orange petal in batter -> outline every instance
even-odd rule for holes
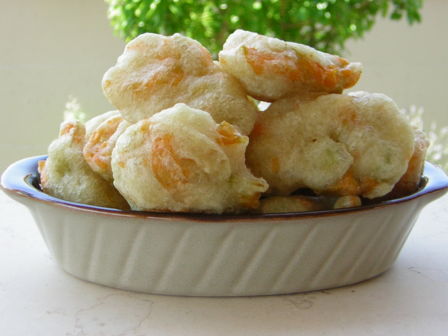
[[[153,139],[151,151],[151,168],[155,176],[161,185],[168,189],[177,189],[180,185],[188,183],[189,172],[187,168],[182,166],[181,160],[177,155],[172,146],[172,140],[173,136],[169,133]]]

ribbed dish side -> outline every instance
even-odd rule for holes
[[[246,222],[225,222],[215,223],[166,221],[154,219],[130,218],[83,212],[41,204],[32,211],[50,251],[64,270],[80,278],[108,286],[150,293],[217,296],[262,295],[299,292],[335,287],[362,281],[381,273],[389,268],[397,256],[416,219],[419,201],[398,204],[390,208],[385,207],[343,216],[332,216],[275,222],[250,223]]]

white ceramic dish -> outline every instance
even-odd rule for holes
[[[37,161],[46,157],[34,157],[15,162],[2,175],[1,186],[10,197],[26,205],[33,215],[47,245],[58,264],[68,273],[85,280],[113,287],[149,293],[202,296],[234,296],[284,294],[331,288],[356,283],[376,276],[389,269],[397,257],[421,209],[429,202],[444,194],[448,187],[448,179],[442,170],[427,163],[421,189],[414,194],[403,198],[358,208],[304,213],[228,216],[188,214],[164,214],[122,211],[78,204],[57,199],[43,193],[37,187]]]

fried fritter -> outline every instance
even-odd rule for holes
[[[247,153],[248,165],[255,175],[265,178],[270,186],[270,192],[274,194],[287,195],[300,188],[311,188],[315,193],[340,196],[357,195],[372,199],[387,194],[405,172],[414,150],[413,130],[393,101],[383,94],[371,94],[364,92],[356,92],[347,94],[330,94],[320,96],[313,100],[303,100],[297,97],[289,97],[275,102],[261,115],[251,135]]]
[[[344,89],[352,87],[357,83],[362,71],[361,63],[351,63],[341,57],[321,52],[308,46],[296,43],[283,41],[276,38],[265,36],[242,30],[237,30],[227,38],[222,51],[219,54],[219,61],[224,69],[239,79],[249,94],[255,98],[264,101],[274,101],[289,95],[302,94],[308,92],[339,93]]]
[[[117,116],[121,113],[117,110],[112,110],[114,111],[109,111],[93,117],[85,122],[85,127],[86,139],[88,139],[93,131],[104,121],[109,118],[113,116]]]
[[[414,129],[414,137],[415,139],[414,152],[409,162],[406,172],[400,179],[392,191],[388,196],[390,198],[395,198],[405,196],[414,193],[419,188],[424,167],[425,158],[427,149],[429,145],[429,142],[424,132],[418,129]]]
[[[241,134],[230,124],[224,121],[217,125],[207,112],[191,108],[184,104],[176,104],[175,106],[160,112],[147,119],[142,120],[132,125],[120,136],[112,153],[112,167],[115,186],[127,200],[133,210],[199,212],[211,213],[236,212],[257,208],[260,195],[268,186],[263,179],[254,177],[246,167],[244,154],[249,139]]]
[[[117,64],[108,70],[103,77],[103,90],[105,95],[114,106],[119,109],[126,120],[134,122],[147,118],[164,109],[169,108],[178,103],[185,103],[192,107],[204,110],[210,113],[216,122],[226,121],[238,127],[243,134],[248,134],[252,129],[257,113],[257,109],[254,103],[249,100],[246,93],[239,82],[213,62],[211,55],[199,42],[178,34],[171,36],[164,36],[150,33],[146,33],[139,36],[127,44],[124,52],[118,59]]]
[[[316,211],[326,209],[326,205],[323,199],[315,197],[304,196],[300,195],[292,195],[290,196],[271,196],[260,200],[260,204],[259,211],[264,214],[275,213],[299,212]]]
[[[118,138],[130,124],[119,115],[115,115],[108,118],[101,123],[97,128],[93,130],[83,149],[84,160],[88,163],[92,170],[108,181],[112,182],[113,178],[111,164],[111,159],[112,151]]]
[[[350,208],[354,207],[358,207],[362,205],[362,201],[359,196],[353,195],[348,195],[344,196],[341,196],[337,198],[333,206],[333,209]]]
[[[129,209],[128,204],[110,182],[108,182],[92,171],[84,160],[83,153],[83,148],[85,140],[85,128],[82,123],[75,121],[68,121],[61,124],[59,137],[50,144],[48,151],[48,158],[44,161],[39,161],[39,168],[41,187],[44,192],[55,197],[69,201],[105,207],[121,209]]]

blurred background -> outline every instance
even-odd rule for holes
[[[107,15],[109,4],[101,0],[79,0],[75,1],[41,0],[8,1],[0,0],[0,38],[2,42],[0,56],[0,122],[2,126],[0,134],[0,172],[12,161],[28,156],[45,153],[49,143],[56,137],[66,104],[70,97],[76,97],[81,109],[90,117],[113,109],[103,96],[101,88],[102,75],[123,51],[125,35],[130,36],[138,30],[132,30],[130,21],[123,25],[117,18],[118,11],[112,12],[112,25]],[[448,0],[425,0],[422,9],[417,10],[422,20],[409,26],[407,13],[398,13],[392,21],[390,17],[392,6],[387,17],[377,16],[373,19],[365,20],[366,16],[358,16],[359,27],[348,25],[352,32],[366,28],[366,32],[361,39],[347,39],[345,43],[321,44],[322,48],[336,50],[351,61],[361,61],[364,66],[363,76],[354,89],[385,93],[394,99],[400,107],[418,112],[424,110],[423,119],[426,130],[434,122],[438,130],[448,125],[448,99],[446,91],[448,48],[445,37],[448,30]],[[332,3],[336,1],[305,1],[310,6],[315,6],[325,14],[325,3]],[[114,32],[120,24],[123,29],[121,37]],[[229,16],[229,21],[238,27],[238,20]],[[170,1],[187,5],[195,1]],[[257,7],[262,1],[249,2],[243,1]],[[164,29],[163,23],[154,22]],[[115,5],[121,1],[108,1]],[[401,0],[402,4],[414,1]],[[143,27],[138,21],[136,27]],[[152,1],[159,4],[164,1]]]

